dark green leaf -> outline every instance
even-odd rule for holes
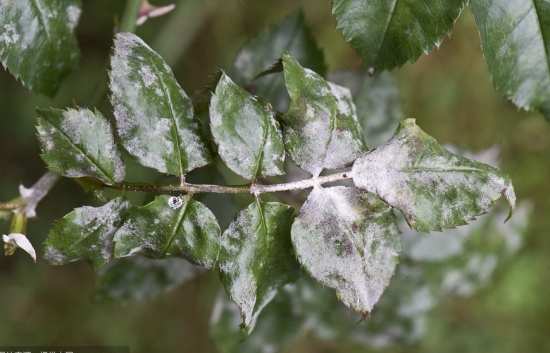
[[[345,305],[363,314],[370,312],[388,285],[396,267],[400,248],[399,233],[394,215],[388,206],[371,195],[351,187],[336,186],[328,188],[315,188],[308,197],[292,227],[292,241],[299,261],[311,276],[323,284],[336,290],[339,298]]]
[[[329,79],[350,89],[356,106],[358,119],[361,125],[363,134],[369,146],[377,146],[389,140],[393,135],[403,115],[398,87],[392,75],[388,72],[383,72],[377,75],[373,76],[364,73],[349,71],[339,71],[329,75]]]
[[[295,290],[286,287],[293,285],[289,285],[284,287],[262,313],[254,330],[249,336],[238,327],[241,322],[240,310],[229,300],[224,292],[220,292],[214,306],[210,322],[210,334],[220,352],[221,353],[277,353],[302,334],[301,328],[303,324],[303,319],[295,314],[296,309],[290,297]]]
[[[290,55],[285,55],[283,59],[285,81],[291,100],[290,107],[284,118],[284,132],[286,148],[293,160],[302,168],[316,176],[324,169],[340,168],[354,161],[365,147],[361,135],[361,128],[357,119],[355,106],[350,93],[348,89],[326,81],[316,73],[303,67]]]
[[[230,297],[239,307],[243,324],[249,334],[254,327],[257,318],[261,311],[275,296],[279,288],[294,278],[297,265],[293,254],[290,239],[290,228],[295,211],[289,206],[280,203],[256,201],[240,213],[237,218],[223,234],[219,262],[222,281]]]
[[[410,226],[416,230],[425,232],[450,228],[465,224],[488,211],[501,196],[505,196],[512,210],[515,204],[515,195],[510,179],[495,168],[451,153],[444,148],[432,137],[428,135],[416,125],[413,118],[403,121],[395,136],[387,143],[358,159],[355,163],[352,170],[353,179],[356,186],[378,195],[389,204],[401,210]]]
[[[284,165],[285,153],[282,135],[279,124],[275,119],[271,105],[251,95],[236,84],[224,73],[220,79],[210,104],[210,123],[213,136],[218,148],[219,155],[229,168],[241,176],[250,180],[254,180],[258,177],[279,175],[284,173]]]
[[[150,257],[159,258],[167,256],[177,256],[184,257],[195,263],[208,268],[213,267],[216,262],[219,250],[220,234],[220,229],[215,217],[207,207],[187,195],[182,198],[172,199],[166,196],[158,196],[150,203],[142,207],[131,209],[125,222],[116,233],[114,239],[114,253],[117,258],[126,257],[138,254],[143,254]]]
[[[550,5],[547,1],[539,0],[472,0],[471,5],[481,36],[483,52],[492,76],[493,82],[497,91],[512,101],[520,108],[528,110],[538,110],[550,118],[550,55],[549,51],[550,43]]]
[[[288,104],[288,95],[286,91],[283,78],[279,75],[266,75],[256,79],[258,75],[267,70],[277,63],[283,55],[288,52],[295,57],[304,65],[321,74],[325,74],[326,68],[323,53],[319,48],[305,22],[303,13],[300,11],[287,17],[277,24],[263,32],[243,46],[236,57],[231,71],[237,82],[251,89],[256,94],[269,100],[278,111],[286,111]]]
[[[199,134],[199,126],[193,115],[192,102],[177,82],[171,70],[162,58],[138,37],[130,33],[120,33],[116,35],[114,53],[111,59],[110,83],[112,94],[111,98],[119,134],[125,147],[142,165],[156,169],[161,172],[183,177],[189,171],[207,164],[210,158],[209,153]]]
[[[87,109],[68,109],[64,111],[57,109],[38,110],[37,128],[38,136],[42,149],[41,156],[51,170],[59,174],[69,177],[94,177],[108,184],[120,182],[124,179],[125,171],[119,150],[115,142],[110,124],[97,109],[93,112]]]
[[[62,79],[78,65],[79,51],[74,31],[78,23],[81,11],[79,0],[0,0],[0,58],[4,67],[6,68],[30,90],[52,96],[56,93]]]
[[[337,27],[343,34],[345,39],[360,53],[367,67],[378,70],[389,69],[402,65],[408,61],[415,61],[421,54],[429,52],[440,43],[445,35],[450,32],[454,23],[461,13],[467,0],[433,0],[428,2],[420,0],[334,0],[332,10],[337,22]]]
[[[113,253],[113,236],[121,224],[129,206],[128,202],[118,198],[100,207],[92,207],[86,206],[77,208],[55,223],[44,244],[44,258],[53,265],[63,265],[72,262],[85,259],[91,261],[95,267],[100,267],[111,261]]]
[[[190,280],[202,272],[200,268],[183,259],[178,258],[156,259],[151,259],[137,256],[116,260],[104,268],[99,275],[99,279],[97,291],[97,296],[99,300],[128,301],[140,301],[152,299],[157,296],[163,293],[173,289]]]

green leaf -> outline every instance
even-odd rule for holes
[[[100,207],[92,207],[86,206],[77,208],[56,222],[50,231],[44,245],[44,258],[53,265],[62,265],[81,260],[89,260],[94,266],[98,268],[111,261],[113,254],[113,236],[122,223],[130,203],[120,198],[117,198]]]
[[[377,75],[372,76],[367,73],[348,71],[338,71],[329,75],[329,79],[337,83],[350,89],[352,95],[356,106],[357,116],[362,128],[363,135],[370,146],[375,147],[389,140],[393,135],[403,115],[398,87],[394,77],[388,72],[383,72]]]
[[[261,311],[275,296],[279,288],[293,279],[298,267],[292,252],[292,246],[290,240],[290,227],[295,211],[289,206],[275,202],[264,202],[257,200],[238,214],[237,218],[223,234],[219,262],[222,282],[231,299],[236,303],[240,310],[243,325],[250,334]]]
[[[149,300],[175,288],[192,279],[202,272],[202,269],[181,258],[153,259],[137,256],[116,260],[102,269],[99,275],[98,284],[96,295],[99,300],[121,301],[124,302]]]
[[[143,165],[171,175],[183,176],[191,170],[208,164],[210,157],[206,145],[199,134],[199,126],[193,115],[192,102],[177,82],[171,70],[162,58],[138,37],[130,33],[118,33],[115,39],[114,53],[111,59],[110,84],[112,94],[111,99],[117,124],[118,131],[125,149]]]
[[[241,321],[240,313],[236,305],[227,299],[226,293],[220,292],[215,302],[210,321],[210,335],[221,353],[273,353],[280,352],[302,334],[303,319],[296,315],[294,304],[290,297],[294,293],[294,288],[287,288],[293,284],[286,285],[261,314],[254,331],[248,336],[238,327]]]
[[[347,306],[364,315],[371,311],[389,283],[398,261],[398,253],[400,249],[399,234],[395,218],[390,208],[372,195],[351,187],[338,186],[327,188],[315,188],[309,195],[292,227],[292,242],[299,261],[309,274],[322,284],[335,289],[340,300]]]
[[[465,224],[488,211],[494,203],[502,196],[506,198],[512,210],[515,204],[515,195],[510,179],[495,168],[451,153],[444,148],[432,137],[428,135],[416,125],[414,119],[408,119],[402,122],[395,136],[387,143],[358,159],[352,169],[353,180],[356,186],[378,195],[386,202],[402,211],[409,225],[416,230],[425,232],[450,228]]]
[[[81,11],[79,0],[1,0],[0,5],[0,58],[3,66],[7,69],[30,90],[50,96],[56,93],[62,79],[78,66],[79,50],[74,31],[78,23]]]
[[[372,346],[368,342],[379,342],[384,347],[401,343],[416,343],[429,333],[426,323],[433,308],[453,297],[470,298],[489,284],[497,270],[509,262],[520,247],[528,225],[528,217],[532,209],[525,203],[520,203],[512,219],[505,224],[506,213],[501,211],[491,213],[466,226],[436,234],[426,234],[410,231],[403,234],[403,256],[407,265],[400,265],[397,273],[373,315],[367,322],[367,327],[355,331],[354,338],[363,345]]]
[[[50,109],[48,110],[38,110],[37,128],[38,138],[41,144],[42,153],[41,155],[50,170],[67,177],[94,177],[108,184],[113,184],[124,180],[125,171],[119,150],[115,142],[110,123],[105,119],[99,111],[91,111],[87,109],[70,109],[64,110]]]
[[[318,74],[301,66],[291,55],[285,55],[283,59],[285,81],[291,100],[289,110],[284,116],[284,128],[285,144],[291,157],[299,166],[315,176],[319,175],[323,169],[331,169],[343,167],[347,164],[353,162],[365,148],[361,134],[361,128],[357,119],[355,107],[348,89],[326,81]]]
[[[286,111],[288,106],[288,97],[283,78],[279,75],[274,74],[256,77],[276,64],[285,53],[289,53],[306,66],[317,72],[324,74],[326,70],[323,53],[316,43],[311,31],[306,24],[302,10],[298,11],[261,33],[243,46],[236,56],[231,73],[238,83],[250,89],[256,94],[269,100],[278,111]]]
[[[439,46],[444,36],[451,31],[453,25],[465,6],[467,0],[434,0],[429,2],[418,0],[334,0],[332,10],[337,22],[337,28],[342,32],[344,37],[361,55],[367,67],[377,70],[390,69],[400,66],[409,61],[415,61],[421,54],[430,52],[434,47]]]
[[[280,175],[284,173],[284,165],[285,153],[282,135],[279,124],[275,119],[273,110],[270,104],[264,102],[260,99],[252,96],[236,84],[224,73],[221,77],[211,101],[210,108],[210,124],[213,136],[218,148],[219,155],[229,168],[246,179],[254,180],[258,177]]]
[[[480,32],[484,56],[492,76],[493,83],[497,91],[511,100],[514,104],[523,109],[540,111],[550,119],[550,97],[548,93],[550,89],[550,55],[549,51],[550,43],[550,7],[546,1],[536,0],[521,0],[517,1],[503,0],[472,0],[470,5]]]
[[[191,199],[188,195],[181,199],[177,199],[175,203],[166,196],[158,196],[150,203],[142,207],[131,209],[125,222],[116,233],[114,239],[115,244],[114,249],[115,257],[120,258],[140,254],[155,258],[162,258],[168,256],[177,256],[186,258],[191,261],[204,267],[212,268],[216,262],[219,253],[220,229],[215,217],[209,209],[201,203]]]

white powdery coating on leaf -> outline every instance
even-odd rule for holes
[[[257,289],[256,279],[249,267],[250,267],[256,254],[256,247],[255,242],[251,240],[243,242],[243,246],[237,245],[241,242],[241,238],[248,234],[252,235],[256,234],[255,228],[259,223],[259,216],[258,212],[253,212],[254,207],[251,207],[241,212],[237,218],[222,235],[222,246],[228,253],[239,254],[231,261],[220,262],[219,266],[221,273],[231,274],[231,286],[229,292],[230,297],[238,306],[241,312],[243,319],[243,323],[248,326],[253,325],[256,318],[253,315],[257,297],[256,293]]]
[[[234,83],[227,75],[223,74],[217,86],[216,91],[212,98],[210,106],[210,124],[212,133],[218,148],[218,153],[231,170],[248,179],[253,179],[260,176],[270,176],[279,175],[284,173],[281,167],[284,160],[284,151],[281,132],[275,118],[272,108],[246,92]]]
[[[71,30],[73,30],[77,25],[81,14],[81,10],[79,6],[73,5],[69,5],[66,9],[66,14],[68,21],[68,25]]]
[[[345,187],[332,187],[330,188],[315,188],[308,197],[292,227],[292,239],[299,261],[314,278],[337,291],[339,298],[348,306],[362,313],[370,312],[389,283],[395,269],[399,249],[398,236],[398,229],[389,208],[373,210],[369,209],[374,199],[357,189]]]
[[[40,119],[37,128],[38,136],[43,148],[45,159],[51,163],[55,164],[55,170],[59,173],[69,177],[78,177],[89,176],[96,177],[107,183],[119,182],[123,180],[125,175],[124,165],[114,139],[110,124],[99,112],[93,112],[87,109],[68,109],[64,111],[46,112]],[[49,114],[58,114],[56,118],[49,117]],[[62,159],[59,157],[63,153]]]
[[[0,42],[4,43],[6,45],[14,44],[18,42],[19,38],[19,34],[18,34],[14,25],[12,24],[7,24],[3,26],[3,32],[0,36]]]
[[[128,152],[137,158],[142,165],[156,169],[161,172],[178,176],[208,163],[208,152],[198,133],[199,129],[198,124],[193,117],[192,103],[175,79],[171,70],[157,53],[135,35],[128,33],[120,33],[116,36],[114,53],[111,59],[110,84],[112,102],[118,130],[124,146]]]
[[[435,146],[436,142],[416,126],[413,119],[408,119],[402,123],[400,130],[390,141],[355,161],[352,171],[353,180],[356,186],[378,195],[386,202],[402,211],[411,227],[419,226],[423,230],[439,230],[464,224],[487,211],[497,199],[504,195],[513,209],[515,202],[515,197],[512,185],[508,179],[499,174],[497,170],[485,165],[464,159],[445,150],[439,146]],[[448,195],[453,195],[451,200]]]
[[[86,206],[77,208],[62,219],[52,230],[54,232],[61,231],[60,235],[64,237],[65,227],[72,230],[70,235],[73,241],[69,248],[58,248],[49,238],[45,249],[45,257],[51,264],[60,265],[86,258],[91,260],[95,263],[107,263],[112,259],[113,245],[113,235],[117,231],[121,217],[121,212],[129,207],[129,203],[120,199],[115,199],[100,207],[94,207]],[[72,247],[78,248],[82,242],[95,237],[97,237],[89,247],[77,252],[81,255],[74,258],[74,249]]]
[[[352,162],[360,155],[364,148],[363,142],[359,135],[360,127],[356,114],[356,109],[348,89],[326,81],[319,75],[310,69],[302,68],[297,62],[287,61],[284,69],[289,70],[286,66],[296,66],[292,69],[300,72],[301,77],[292,76],[286,72],[287,87],[291,97],[291,115],[288,119],[292,122],[287,128],[285,139],[291,155],[294,161],[303,168],[315,176],[319,175],[323,169],[334,169],[343,167]],[[301,91],[294,86],[303,86],[303,81],[307,82],[307,91]]]

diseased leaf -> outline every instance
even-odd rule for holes
[[[134,256],[129,258],[119,259],[113,262],[100,271],[96,295],[99,300],[123,301],[124,302],[149,300],[175,288],[199,275],[203,270],[183,259],[177,258],[155,259],[151,259],[139,256]]]
[[[125,170],[120,153],[116,144],[110,124],[99,111],[91,111],[87,109],[70,109],[64,110],[51,109],[47,110],[38,110],[37,128],[38,138],[41,144],[42,152],[41,156],[50,170],[67,177],[94,177],[108,184],[113,184],[124,180]]]
[[[50,231],[44,245],[44,258],[53,265],[62,265],[80,260],[89,260],[97,269],[111,261],[113,254],[113,236],[121,224],[129,206],[128,202],[119,197],[100,207],[92,207],[86,206],[77,208],[56,222]]]
[[[79,0],[0,0],[0,57],[3,66],[7,69],[30,90],[50,96],[55,94],[62,79],[70,73],[78,65],[79,51],[74,31],[78,23],[81,11]]]
[[[349,71],[338,71],[329,75],[329,79],[334,82],[350,89],[356,108],[358,119],[361,125],[363,135],[369,146],[375,147],[389,140],[393,135],[403,115],[398,87],[391,73],[387,72],[383,72],[374,76],[365,73]]]
[[[284,165],[285,153],[282,135],[279,124],[275,119],[271,105],[251,95],[236,84],[224,73],[221,77],[211,101],[210,108],[210,126],[215,141],[218,146],[218,153],[227,166],[236,173],[249,180],[254,180],[259,177],[279,175],[284,173]]]
[[[367,327],[355,331],[352,336],[358,343],[375,348],[385,348],[398,344],[410,344],[418,342],[428,333],[427,321],[433,308],[442,302],[454,297],[468,298],[473,296],[489,284],[497,269],[508,263],[521,246],[522,239],[527,227],[530,208],[527,203],[520,203],[512,219],[505,224],[506,213],[500,210],[483,217],[466,226],[436,234],[425,234],[408,231],[403,234],[404,251],[402,255],[408,265],[400,265],[395,277],[372,317],[367,322]]]
[[[461,13],[467,0],[433,0],[428,2],[419,0],[334,0],[332,10],[337,22],[337,28],[342,32],[344,37],[361,55],[367,67],[378,70],[395,68],[402,65],[408,61],[415,61],[421,54],[429,52],[440,43],[445,35],[450,32],[454,23]]]
[[[396,134],[390,141],[355,161],[352,171],[353,180],[356,186],[378,195],[390,205],[401,210],[410,226],[416,230],[425,232],[450,228],[465,224],[488,211],[495,201],[504,195],[513,210],[515,203],[515,195],[510,179],[495,168],[451,153],[445,149],[432,137],[428,135],[416,125],[414,119],[408,119],[402,122]]]
[[[138,37],[130,33],[118,33],[115,39],[114,53],[111,59],[110,84],[112,94],[111,99],[117,124],[117,128],[123,144],[127,151],[138,159],[142,165],[153,168],[161,172],[181,177],[191,170],[208,164],[210,157],[206,146],[199,134],[199,126],[193,115],[192,102],[177,82],[171,70],[162,58]]]
[[[323,169],[332,169],[342,167],[356,159],[365,148],[362,138],[360,125],[357,119],[355,107],[348,89],[326,81],[320,76],[311,70],[304,68],[290,55],[285,55],[283,59],[285,81],[291,100],[289,110],[284,116],[284,135],[286,148],[292,158],[299,166],[315,176],[319,175]]]
[[[239,310],[227,297],[226,293],[220,292],[215,302],[210,321],[210,335],[221,353],[273,353],[280,352],[303,333],[301,329],[303,324],[302,319],[295,314],[296,309],[290,297],[294,292],[293,288],[286,289],[290,284],[282,288],[282,289],[269,305],[261,312],[260,319],[253,331],[248,337],[240,328],[241,318]]]
[[[550,89],[550,56],[548,48],[550,47],[550,6],[547,1],[539,0],[472,0],[470,5],[480,32],[484,56],[491,74],[494,86],[499,93],[505,96],[520,108],[528,110],[539,110],[550,120],[550,97],[548,93]]]
[[[285,53],[289,53],[305,66],[323,75],[326,69],[323,53],[316,43],[311,31],[306,24],[302,10],[287,17],[277,24],[264,31],[244,45],[237,54],[231,72],[236,82],[250,89],[257,95],[269,100],[278,111],[286,111],[288,106],[288,96],[282,76],[273,74],[256,78],[261,73],[275,65]]]
[[[351,187],[337,186],[328,188],[315,188],[308,197],[292,227],[292,241],[299,261],[311,276],[323,284],[336,290],[339,298],[345,305],[362,314],[370,312],[381,296],[390,281],[398,261],[398,253],[400,249],[399,234],[395,218],[390,208],[372,195]]]
[[[275,202],[264,202],[257,200],[238,214],[237,218],[223,234],[219,262],[222,282],[231,299],[236,303],[240,310],[243,325],[250,334],[261,311],[274,297],[280,287],[289,282],[295,277],[298,266],[292,252],[292,246],[290,242],[290,228],[295,211],[289,206]]]
[[[191,261],[204,267],[212,268],[216,262],[219,253],[220,229],[215,217],[209,209],[201,203],[186,196],[175,203],[166,196],[158,196],[150,203],[142,207],[131,209],[125,222],[116,233],[114,239],[115,244],[114,249],[115,257],[120,258],[140,254],[155,258],[162,258],[168,256],[177,256],[186,258]]]

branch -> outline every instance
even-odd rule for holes
[[[36,216],[36,207],[47,194],[60,178],[58,175],[51,172],[47,172],[34,184],[29,188],[25,188],[24,186],[20,186],[20,192],[21,196],[18,198],[4,203],[0,203],[0,210],[19,210],[25,214],[27,218],[32,218]]]
[[[141,0],[127,0],[126,6],[123,14],[120,26],[120,32],[134,32],[137,25],[137,19],[139,14],[139,10],[141,5]]]
[[[203,193],[236,194],[245,193],[257,195],[265,193],[283,192],[287,191],[308,189],[325,184],[351,179],[350,171],[346,171],[325,176],[316,177],[287,183],[275,184],[255,184],[243,186],[229,186],[206,184],[197,184],[185,183],[181,185],[158,185],[138,183],[120,183],[112,185],[101,183],[103,187],[124,191],[147,192],[162,194]]]

